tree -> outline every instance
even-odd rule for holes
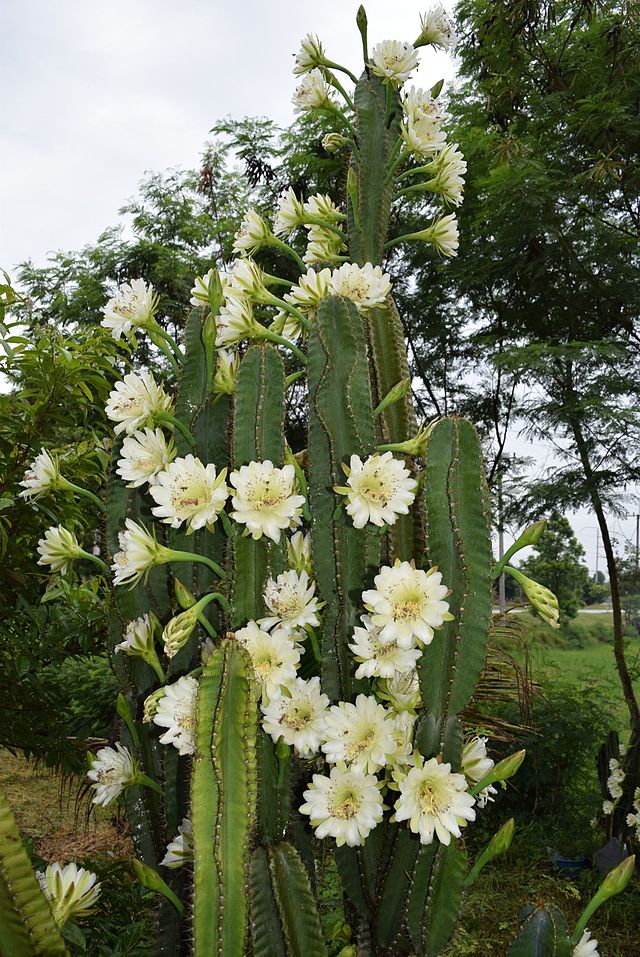
[[[534,554],[521,563],[520,568],[525,574],[549,588],[556,594],[560,605],[561,617],[565,620],[575,617],[584,600],[584,594],[589,578],[588,568],[582,561],[585,551],[574,535],[570,522],[558,512],[554,510],[550,515],[544,532],[535,547]]]

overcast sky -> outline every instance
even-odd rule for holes
[[[194,168],[210,128],[221,116],[268,115],[284,126],[294,118],[290,100],[296,82],[291,73],[292,57],[307,31],[319,34],[330,57],[359,73],[362,67],[360,40],[355,24],[358,0],[238,0],[2,0],[0,86],[4,93],[0,123],[0,266],[12,273],[16,264],[29,258],[42,265],[51,250],[73,250],[95,241],[102,230],[116,223],[118,207],[134,193],[145,171],[178,166]],[[429,7],[430,0],[367,0],[370,45],[384,39],[414,40],[419,31],[419,14]],[[422,50],[416,85],[430,86],[442,77],[452,82],[456,63],[446,54]],[[586,511],[570,516],[593,571],[596,551],[595,519]],[[518,440],[515,451],[534,455],[538,471],[552,458],[551,446],[543,443],[528,448]],[[632,537],[636,524],[630,520],[612,524],[617,535]]]

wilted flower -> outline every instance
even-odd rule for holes
[[[178,528],[186,521],[188,534],[202,527],[212,528],[225,504],[230,492],[225,482],[226,469],[216,472],[215,464],[211,463],[204,465],[199,459],[190,454],[183,458],[178,458],[157,475],[155,484],[149,490],[157,506],[152,509],[152,513],[173,528]]]
[[[294,493],[296,483],[294,466],[286,465],[282,468],[276,468],[270,460],[262,462],[252,462],[231,473],[228,480],[236,491],[232,499],[233,511],[230,516],[237,522],[246,525],[248,531],[256,540],[265,535],[277,543],[280,539],[281,530],[297,526],[300,522],[301,508],[304,502],[304,497]]]
[[[92,786],[96,792],[93,798],[93,804],[106,806],[114,800],[127,788],[138,782],[139,771],[137,763],[128,749],[117,742],[115,748],[107,747],[100,749],[92,760],[87,776],[93,782]]]
[[[308,231],[308,242],[303,258],[304,263],[309,266],[328,263],[337,264],[341,261],[341,255],[347,248],[346,241],[340,238],[335,232],[318,225],[312,225]]]
[[[334,837],[337,845],[360,846],[373,828],[383,819],[383,804],[376,777],[343,765],[332,768],[328,776],[314,774],[310,785],[303,795],[305,802],[300,808],[300,812],[309,816],[317,838]]]
[[[591,934],[588,930],[585,930],[579,942],[573,950],[573,957],[599,957],[597,947],[599,942],[595,939],[592,939]]]
[[[178,829],[178,833],[167,846],[166,853],[160,864],[169,868],[177,868],[193,860],[193,839],[192,824],[190,819],[185,817]]]
[[[158,385],[150,372],[144,371],[138,373],[128,373],[122,381],[117,382],[110,394],[105,411],[108,418],[117,423],[114,429],[116,435],[125,430],[129,435],[147,424],[153,425],[154,419],[160,414],[172,411],[172,400],[164,391],[162,386]]]
[[[283,687],[281,695],[271,699],[267,705],[262,705],[264,730],[277,742],[281,737],[285,744],[292,746],[301,757],[308,758],[317,753],[324,735],[324,721],[329,705],[329,698],[320,691],[320,678],[314,677],[307,681],[299,678]]]
[[[318,194],[314,194],[305,202],[303,207],[306,213],[311,217],[319,217],[332,224],[336,224],[346,219],[345,214],[340,211],[329,195]]]
[[[520,585],[527,599],[533,608],[545,622],[554,628],[559,628],[559,606],[557,597],[549,589],[527,577],[518,569],[507,566],[506,570]]]
[[[450,144],[439,153],[429,165],[427,173],[431,178],[425,183],[425,187],[441,194],[445,200],[457,206],[461,204],[464,187],[464,178],[467,168],[463,155],[459,150],[457,144]]]
[[[204,276],[196,277],[191,293],[190,304],[196,307],[210,304],[210,295],[211,283],[214,282],[220,287],[219,292],[222,293],[226,284],[225,278],[220,275],[217,269],[211,268]]]
[[[488,738],[484,737],[476,737],[468,740],[464,743],[461,761],[461,770],[470,782],[477,783],[483,779],[494,766],[494,762],[487,754],[486,745]],[[476,795],[477,807],[484,808],[489,801],[493,801],[493,796],[497,793],[495,788],[490,785]]]
[[[432,844],[435,835],[442,844],[449,845],[452,835],[459,838],[461,834],[460,828],[470,821],[475,820],[474,799],[467,790],[467,782],[464,775],[452,773],[450,763],[439,763],[435,758],[414,767],[404,776],[394,772],[394,778],[398,781],[400,794],[395,806],[395,816],[398,821],[408,820],[410,831],[419,835],[421,844]]]
[[[238,353],[231,350],[220,348],[216,354],[216,364],[212,391],[215,394],[225,394],[230,395],[235,392],[240,362],[240,357]]]
[[[372,72],[382,77],[386,80],[400,85],[409,79],[411,72],[418,67],[418,56],[412,44],[405,42],[387,40],[376,45],[372,51],[372,61],[371,66]]]
[[[300,531],[296,531],[287,542],[287,556],[288,564],[299,573],[305,570],[308,574],[312,574],[313,567],[312,563],[311,544],[311,538],[309,534],[305,534]]]
[[[288,631],[304,628],[308,625],[315,627],[320,624],[317,614],[321,604],[315,594],[315,583],[310,581],[306,570],[299,573],[294,570],[289,570],[277,576],[276,580],[270,578],[265,585],[264,602],[271,616],[260,619],[260,625],[268,630],[276,624]]]
[[[396,712],[407,711],[414,712],[421,705],[421,699],[417,672],[415,668],[402,673],[397,673],[379,683],[377,693],[378,697],[388,702]]]
[[[411,672],[422,653],[419,649],[401,649],[396,641],[386,642],[381,639],[380,630],[372,625],[370,618],[366,615],[361,618],[364,627],[354,627],[353,642],[349,647],[353,653],[356,661],[361,663],[355,673],[356,678],[370,677],[392,678],[395,674]]]
[[[183,676],[172,684],[165,686],[163,695],[158,698],[153,720],[156,725],[167,729],[160,737],[160,742],[164,744],[172,744],[177,750],[180,755],[193,754],[195,749],[196,713],[198,686],[197,680],[190,676]]]
[[[154,290],[152,285],[139,278],[123,284],[118,289],[116,296],[110,299],[102,310],[104,316],[101,325],[109,330],[115,339],[119,340],[123,334],[128,339],[138,328],[157,328],[155,317],[158,305],[158,297]]]
[[[154,429],[146,428],[142,431],[136,431],[124,439],[120,451],[121,457],[118,461],[116,472],[127,483],[128,488],[135,488],[147,483],[153,483],[157,474],[165,468],[175,457],[175,451],[174,442],[172,436],[168,441],[160,428]]]
[[[155,667],[158,662],[155,646],[155,635],[160,631],[160,624],[154,613],[149,612],[129,622],[126,627],[122,641],[114,647],[114,652],[121,652],[131,657],[139,657]]]
[[[38,880],[43,891],[49,902],[53,917],[58,927],[63,927],[70,918],[84,918],[93,912],[94,906],[101,894],[101,887],[96,874],[78,866],[72,862],[65,865],[56,862],[48,865],[45,871],[37,873]]]
[[[396,641],[402,648],[412,648],[416,641],[429,645],[434,636],[434,629],[441,627],[444,622],[452,618],[448,611],[449,605],[444,599],[449,590],[442,583],[442,576],[435,568],[425,571],[414,568],[412,564],[397,560],[393,567],[383,566],[374,581],[375,589],[365,591],[362,596],[364,604],[371,613],[372,624],[381,629],[380,637],[384,642]]]
[[[341,134],[333,132],[325,134],[322,140],[322,145],[325,152],[332,154],[337,152],[349,142],[348,138]]]

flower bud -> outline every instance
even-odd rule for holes
[[[374,411],[374,415],[380,415],[386,408],[400,400],[406,396],[410,390],[411,386],[411,381],[410,377],[406,377],[394,385],[379,404]]]
[[[323,149],[328,153],[331,154],[338,152],[344,146],[349,142],[348,138],[338,133],[328,133],[323,137],[322,142]]]
[[[154,717],[158,710],[159,703],[165,694],[165,687],[163,686],[151,694],[145,699],[143,707],[143,723],[152,723]]]
[[[217,315],[224,299],[223,285],[218,270],[214,268],[210,271],[210,275],[208,283],[208,297],[212,315]]]
[[[177,653],[187,642],[197,624],[198,616],[197,605],[194,605],[173,618],[166,624],[162,636],[164,647],[164,651],[168,658],[173,658]]]
[[[549,589],[527,577],[520,571],[510,566],[505,566],[505,571],[519,583],[527,599],[532,607],[545,622],[554,628],[559,628],[559,606],[557,597]]]
[[[623,860],[618,866],[608,873],[597,893],[597,896],[604,900],[617,894],[623,891],[631,879],[635,869],[635,856],[633,855]]]
[[[195,597],[189,589],[176,577],[174,580],[174,588],[176,600],[182,609],[188,609],[196,603]]]
[[[523,762],[526,755],[526,750],[522,749],[497,763],[490,773],[492,777],[493,781],[506,781],[516,774]]]
[[[240,361],[240,357],[238,353],[234,351],[220,348],[217,353],[213,387],[213,394],[224,394],[231,395],[235,392]]]
[[[513,839],[515,828],[515,823],[513,818],[509,819],[491,839],[487,848],[487,851],[491,858],[497,856],[506,852],[511,845]]]

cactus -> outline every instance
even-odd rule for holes
[[[425,187],[454,201],[462,162],[444,149],[438,105],[428,93],[400,95],[402,83],[415,64],[409,44],[405,71],[379,47],[373,67],[367,48],[366,15],[358,12],[366,63],[351,102],[317,38],[307,37],[297,63],[305,76],[295,101],[336,114],[340,130],[326,145],[349,150],[344,213],[321,195],[304,202],[291,191],[281,198],[274,229],[253,210],[235,239],[238,258],[224,289],[215,269],[197,280],[181,348],[156,324],[151,295],[129,317],[169,358],[165,396],[151,382],[123,383],[109,413],[127,435],[114,443],[113,472],[142,424],[173,432],[177,460],[143,468],[133,452],[131,468],[145,474],[128,489],[114,473],[107,493],[104,550],[113,559],[117,582],[110,603],[112,661],[122,687],[118,710],[126,752],[106,756],[123,769],[119,783],[130,819],[140,873],[161,891],[154,953],[179,956],[190,934],[196,957],[322,957],[328,953],[318,911],[318,837],[332,836],[346,918],[358,953],[372,956],[442,954],[453,933],[465,888],[510,843],[512,828],[499,832],[469,869],[459,828],[522,761],[522,753],[494,768],[481,741],[465,741],[462,714],[473,695],[484,662],[490,621],[492,568],[485,473],[479,439],[471,422],[452,417],[418,428],[409,387],[410,375],[402,323],[382,267],[387,250],[405,237],[387,239],[393,204],[407,176],[427,178]],[[302,266],[301,251],[279,237],[309,227],[318,231],[315,267],[296,287],[256,265],[264,246]],[[306,449],[289,450],[286,440],[287,385],[307,374],[308,430]],[[432,242],[440,252],[455,252],[455,230],[448,215],[410,237]],[[520,934],[526,948],[560,920],[547,910],[529,919]],[[147,615],[139,629],[148,646],[137,651],[127,623]],[[435,137],[416,160],[416,137]],[[330,92],[342,94],[347,108],[336,107]],[[164,653],[153,645],[163,631]]]
[[[0,957],[68,957],[68,950],[53,918],[51,910],[31,866],[10,809],[2,792],[0,794]]]

